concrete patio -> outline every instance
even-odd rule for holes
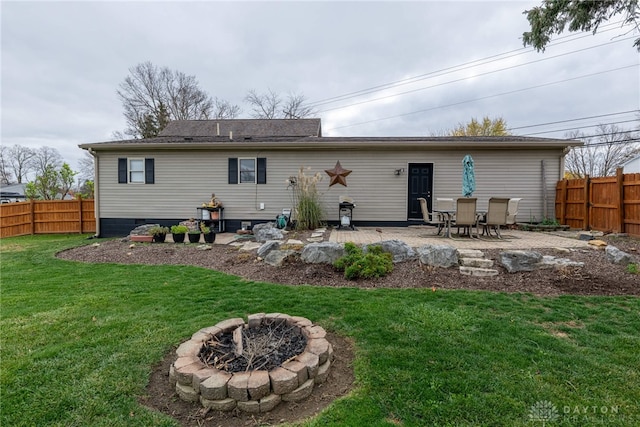
[[[461,237],[447,238],[442,235],[438,236],[436,227],[426,226],[410,226],[408,227],[359,227],[354,231],[347,229],[339,229],[331,228],[326,231],[329,235],[329,241],[339,243],[352,242],[359,245],[375,243],[385,240],[402,240],[412,247],[419,247],[427,244],[438,245],[449,245],[461,249],[519,249],[552,248],[558,247],[565,248],[589,248],[588,242],[577,238],[577,231],[537,232],[514,230],[502,230],[503,240],[484,236],[480,239],[472,239],[468,237]],[[232,233],[222,233],[217,235],[215,244],[228,244],[236,241],[236,235]],[[170,234],[166,237],[170,240]]]
[[[549,232],[534,232],[515,230],[502,230],[502,240],[495,237],[481,236],[481,239],[462,237],[447,238],[442,235],[438,236],[436,227],[427,226],[411,226],[407,227],[358,227],[355,231],[342,229],[340,230],[334,229],[330,231],[330,241],[339,243],[350,242],[360,245],[395,239],[403,241],[413,248],[428,244],[437,245],[449,245],[461,249],[518,249],[551,248],[559,247],[566,248],[589,248],[588,242],[577,238],[577,231]]]

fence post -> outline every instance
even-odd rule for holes
[[[559,216],[559,220],[561,225],[566,225],[566,212],[567,192],[568,180],[566,179],[562,179],[560,187],[560,202],[559,211],[560,209]]]
[[[82,234],[83,230],[83,214],[82,203],[82,199],[81,195],[77,195],[76,199],[78,203],[79,217],[79,234]]]
[[[590,230],[590,206],[591,204],[589,199],[590,195],[590,177],[587,173],[585,176],[585,182],[583,198],[584,202],[583,206],[584,218],[584,225],[583,230]]]
[[[625,233],[624,224],[624,187],[623,183],[624,179],[623,172],[623,168],[616,168],[616,181],[618,201],[617,206],[616,225],[615,223],[616,228],[615,232],[620,233]]]
[[[34,199],[30,199],[30,223],[31,221],[30,230],[31,228],[30,234],[33,235],[35,234],[35,201]]]

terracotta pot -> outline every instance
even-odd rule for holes
[[[131,234],[130,239],[132,242],[144,242],[151,243],[153,240],[153,236],[149,235],[132,235]]]

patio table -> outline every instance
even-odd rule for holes
[[[445,236],[449,238],[451,238],[451,223],[452,219],[456,212],[455,210],[434,210],[434,212],[441,214],[444,219],[445,223]]]
[[[435,210],[433,211],[440,214],[443,216],[445,223],[445,228],[446,230],[445,235],[447,238],[451,238],[451,224],[454,217],[456,213],[456,210]],[[476,211],[476,218],[480,219],[479,218],[486,215],[486,211]],[[471,237],[473,237],[470,230],[469,235]]]

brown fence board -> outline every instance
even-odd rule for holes
[[[557,218],[563,225],[588,230],[592,229],[607,232],[627,233],[634,236],[640,237],[640,174],[623,174],[622,169],[618,169],[615,176],[607,177],[564,180],[558,181],[556,188],[556,206]]]
[[[30,201],[5,204],[0,204],[0,237],[7,237],[32,234],[78,233],[90,233],[96,231],[95,222],[94,201],[90,199],[84,200],[72,200]]]

